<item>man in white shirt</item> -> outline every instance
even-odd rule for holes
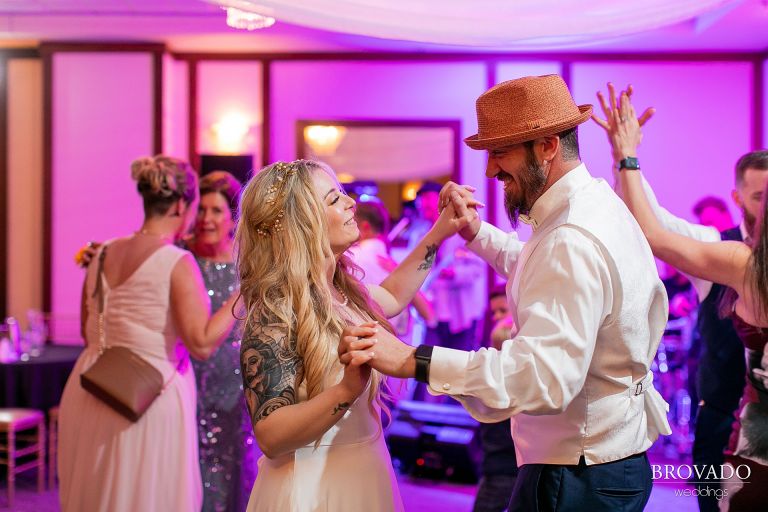
[[[645,507],[652,485],[651,469],[645,453],[660,433],[670,433],[665,414],[668,407],[653,386],[650,368],[667,320],[667,299],[648,244],[629,211],[604,181],[592,178],[579,158],[576,127],[591,117],[591,105],[576,106],[562,78],[554,75],[514,80],[495,86],[477,99],[479,133],[464,140],[471,148],[488,151],[487,178],[503,181],[506,211],[514,225],[519,218],[533,227],[531,239],[523,246],[515,233],[507,234],[476,218],[459,232],[472,250],[508,278],[507,293],[519,332],[499,350],[490,349],[468,352],[424,345],[414,351],[380,332],[371,365],[383,372],[428,382],[431,392],[452,395],[482,422],[498,421],[510,417],[520,470],[509,510],[542,510],[639,511]],[[459,216],[467,217],[468,191],[449,183],[440,197],[444,207],[450,199]],[[342,351],[356,348],[349,335],[342,342]]]

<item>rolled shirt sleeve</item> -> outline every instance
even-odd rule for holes
[[[583,387],[591,362],[599,328],[610,314],[613,301],[612,279],[604,251],[590,235],[574,226],[564,225],[555,229],[539,242],[521,272],[516,302],[518,332],[513,339],[505,341],[500,351],[491,348],[468,352],[434,347],[429,376],[430,393],[448,394],[459,400],[476,419],[487,422],[498,421],[519,413],[536,414],[557,414],[563,411]],[[515,266],[522,245],[515,237],[500,244],[501,236],[510,236],[484,224],[473,243],[478,253],[499,271],[507,271]]]

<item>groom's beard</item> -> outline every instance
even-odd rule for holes
[[[504,198],[504,204],[507,215],[513,228],[517,228],[520,214],[529,214],[531,208],[536,199],[540,196],[546,182],[546,175],[542,166],[537,163],[531,150],[527,148],[526,160],[521,169],[517,174],[516,180],[517,190],[509,189],[505,189]]]

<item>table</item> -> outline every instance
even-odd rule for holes
[[[82,346],[67,346],[47,345],[39,357],[31,358],[27,361],[19,361],[11,363],[0,363],[0,408],[16,407],[37,409],[47,413],[48,409],[59,404],[64,387],[78,357],[83,350]]]

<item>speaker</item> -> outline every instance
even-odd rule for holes
[[[482,455],[478,433],[479,424],[460,405],[427,403],[415,401],[400,401],[394,411],[392,424],[388,430],[387,439],[394,465],[401,473],[424,478],[443,479],[464,483],[477,483],[479,476],[479,467]]]
[[[216,170],[223,170],[229,172],[238,179],[241,183],[245,184],[252,175],[253,167],[253,155],[220,155],[202,154],[200,157],[200,177]]]

